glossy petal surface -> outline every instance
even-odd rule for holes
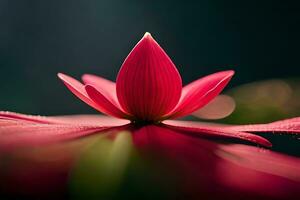
[[[91,99],[87,93],[84,85],[75,79],[69,76],[59,73],[58,76],[64,83],[67,87],[73,94],[92,107],[101,112],[115,117],[122,118],[125,116],[119,108],[112,109],[112,107],[117,107],[112,103],[103,95],[99,92],[96,93],[99,94],[96,102]]]
[[[300,173],[294,173],[299,170],[300,164],[300,159],[296,157],[286,155],[270,151],[266,149],[258,148],[251,146],[236,144],[229,145],[223,145],[218,153],[221,157],[242,166],[259,171],[272,174],[281,176],[286,178],[292,180],[296,181],[300,183]]]
[[[179,102],[175,109],[169,114],[168,114],[166,118],[175,118],[182,117],[191,113],[199,109],[204,106],[208,103],[221,92],[228,83],[234,74],[234,71],[228,70],[230,71],[224,71],[215,73],[202,78],[195,81],[187,85],[183,89],[182,94]]]
[[[101,110],[102,112],[107,114],[113,116],[120,118],[129,118],[129,116],[122,111],[114,104],[108,99],[99,91],[97,89],[90,85],[86,85],[85,88],[86,91],[88,95],[96,104],[100,106],[101,104]]]
[[[52,119],[42,116],[29,115],[12,112],[6,111],[0,111],[0,122],[3,122],[7,120],[12,121],[19,121],[30,122],[35,123],[33,122],[40,123],[46,123],[46,124],[50,123],[54,123]]]
[[[260,136],[245,132],[224,129],[221,127],[210,125],[206,125],[201,123],[184,121],[172,120],[168,120],[163,122],[163,124],[168,125],[169,128],[172,128],[176,130],[185,131],[193,135],[197,135],[200,137],[210,137],[219,138],[217,137],[224,138],[228,138],[242,140],[262,145],[263,146],[270,147],[273,145],[268,140]]]
[[[111,117],[88,115],[50,117],[28,116],[14,113],[3,115],[2,116],[0,112],[0,148],[5,150],[17,147],[24,146],[32,146],[51,143],[56,142],[72,139],[84,136],[114,127],[122,127],[130,122],[126,120],[121,120],[110,118]],[[40,121],[36,121],[36,119],[41,119]]]
[[[87,85],[91,85],[95,88],[100,92],[108,99],[117,107],[120,108],[116,93],[116,84],[113,82],[104,78],[95,75],[89,74],[84,74],[82,77],[82,81]]]
[[[151,36],[150,34],[146,33],[145,35],[133,49],[125,60],[119,72],[117,79],[117,95],[120,104],[124,110],[134,116],[138,120],[145,120],[152,121],[160,118],[172,110],[176,105],[180,97],[182,87],[181,78],[175,66],[165,52]]]
[[[76,115],[54,116],[47,116],[29,115],[12,112],[4,111],[0,111],[0,122],[15,123],[13,122],[22,123],[20,122],[27,123],[36,123],[43,124],[41,123],[50,124],[68,124],[81,125],[102,126],[121,126],[130,123],[130,121],[121,119],[114,118],[102,115]]]
[[[263,149],[246,145],[236,145],[222,144],[208,140],[187,135],[183,131],[150,125],[139,128],[133,132],[133,140],[138,149],[147,152],[151,155],[155,154],[157,159],[168,161],[172,167],[170,170],[178,171],[175,175],[178,179],[180,185],[178,189],[183,196],[188,195],[190,199],[277,199],[294,198],[300,196],[299,188],[300,184],[299,177],[300,173],[297,169],[300,163],[299,158],[295,158]]]
[[[84,85],[75,79],[67,75],[60,73],[59,72],[58,76],[63,82],[66,86],[73,94],[86,103],[92,107],[98,110],[99,109],[98,105],[91,100],[88,96],[84,88]]]
[[[278,133],[297,134],[299,135],[300,133],[300,118],[298,117],[295,118],[287,119],[274,122],[266,124],[257,124],[243,125],[239,125],[223,127],[226,129],[239,131],[256,132],[263,132]]]

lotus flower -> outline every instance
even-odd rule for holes
[[[185,194],[194,194],[199,196],[199,190],[202,196],[213,197],[216,193],[233,197],[237,194],[246,194],[250,197],[276,197],[280,198],[293,197],[299,195],[300,187],[300,159],[249,145],[254,144],[264,147],[272,147],[271,142],[263,137],[252,133],[264,133],[300,135],[300,118],[288,119],[267,124],[235,125],[210,124],[206,123],[175,120],[174,119],[186,116],[202,108],[218,95],[228,83],[234,74],[232,70],[218,72],[199,79],[183,87],[180,75],[172,61],[150,34],[146,33],[126,58],[117,76],[116,83],[95,75],[85,74],[82,78],[82,83],[67,75],[59,73],[58,76],[72,93],[84,102],[100,112],[110,116],[92,115],[58,116],[52,117],[31,116],[10,112],[0,112],[0,148],[5,151],[24,146],[33,146],[74,139],[97,133],[101,134],[104,130],[125,130],[130,131],[133,142],[136,148],[142,151],[155,152],[175,162],[183,172],[185,179],[181,181]],[[243,193],[234,193],[241,190]]]

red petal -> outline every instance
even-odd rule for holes
[[[98,106],[89,98],[84,88],[84,85],[75,79],[67,75],[60,73],[58,73],[58,77],[62,80],[69,90],[76,96],[89,105],[94,108],[98,110]]]
[[[71,139],[79,137],[104,130],[114,127],[118,127],[123,126],[130,122],[126,120],[120,120],[112,118],[107,117],[95,116],[90,116],[86,115],[82,116],[71,116],[49,117],[43,117],[44,121],[40,122],[33,121],[31,120],[40,117],[30,116],[26,117],[26,115],[14,114],[11,116],[5,116],[5,118],[0,116],[0,148],[8,149],[21,146],[36,145]],[[20,117],[18,116],[22,116],[22,120]],[[19,118],[12,118],[14,117],[19,117]]]
[[[106,116],[100,115],[78,115],[56,116],[45,116],[29,115],[17,113],[6,111],[0,111],[0,121],[1,125],[4,124],[13,123],[17,122],[18,123],[36,123],[43,124],[41,123],[50,124],[71,124],[78,125],[103,126],[119,126],[124,125],[130,123],[128,120],[118,119]]]
[[[35,123],[33,122],[40,123],[44,123],[48,124],[49,123],[53,123],[53,121],[49,118],[43,117],[45,116],[40,116],[28,115],[22,114],[6,111],[0,111],[0,122],[2,122],[8,120],[19,121],[30,122]]]
[[[156,120],[171,111],[176,105],[180,97],[182,86],[180,75],[169,57],[148,32],[145,35],[133,49],[125,60],[119,72],[117,79],[117,94],[120,104],[124,110],[141,120]]]
[[[134,143],[138,148],[151,153],[156,153],[156,159],[160,161],[160,166],[167,162],[170,172],[175,171],[174,175],[180,184],[174,192],[178,191],[182,196],[186,195],[191,199],[257,199],[257,197],[264,199],[275,198],[282,199],[294,197],[298,196],[300,183],[298,178],[300,173],[297,169],[299,165],[299,159],[267,151],[260,148],[252,147],[245,145],[238,145],[244,148],[244,152],[238,152],[242,149],[235,148],[234,145],[225,145],[188,135],[178,130],[149,125],[134,131],[133,135]],[[272,164],[276,165],[272,170]],[[181,189],[185,190],[183,195]]]
[[[234,71],[230,70],[228,71],[224,71],[212,74],[197,80],[189,84],[183,88],[182,94],[179,102],[175,109],[170,113],[172,114],[167,115],[167,118],[176,118],[184,116],[190,114],[204,106],[208,103],[220,93],[228,83],[234,74]]]
[[[0,127],[0,148],[5,150],[17,147],[24,146],[45,144],[64,140],[77,138],[86,135],[93,133],[110,128],[111,127],[104,127],[82,126],[78,125],[78,126],[73,125],[55,124],[26,124],[22,124]]]
[[[226,138],[237,139],[246,141],[262,145],[262,146],[271,147],[272,145],[268,140],[260,136],[245,132],[231,130],[225,129],[221,127],[211,125],[207,125],[195,122],[177,121],[179,120],[173,121],[175,120],[168,120],[163,122],[163,124],[167,125],[170,129],[171,128],[178,130],[190,132],[192,134],[197,134],[197,135],[205,137],[205,136],[216,137]]]
[[[84,74],[82,77],[83,82],[88,85],[92,85],[93,86],[100,92],[115,105],[119,108],[120,108],[116,93],[116,85],[115,83],[111,81],[95,75],[89,74]]]
[[[73,78],[69,76],[59,73],[58,76],[61,79],[71,92],[83,101],[92,107],[101,112],[106,114],[111,115],[122,119],[123,115],[120,115],[119,112],[113,113],[115,112],[107,112],[110,108],[111,107],[107,108],[107,105],[109,101],[107,98],[102,95],[105,103],[105,105],[102,105],[100,101],[99,102],[95,102],[90,98],[85,89],[85,86],[81,83]]]
[[[106,113],[106,114],[120,118],[129,118],[129,116],[122,111],[115,105],[110,101],[100,92],[92,86],[91,85],[87,85],[86,84],[85,89],[89,97],[100,107],[101,107],[101,112]]]
[[[296,117],[298,118],[294,118],[283,120],[278,121],[266,124],[262,124],[242,125],[238,125],[223,127],[230,130],[240,131],[253,132],[262,132],[279,133],[298,134],[300,134],[300,117]]]
[[[111,127],[118,126],[122,126],[130,123],[130,121],[128,120],[115,118],[107,116],[101,115],[68,115],[66,116],[62,116],[46,117],[48,118],[52,118],[50,119],[55,120],[56,123],[71,124],[79,125],[98,126],[107,126]]]
[[[236,144],[230,145],[224,145],[220,146],[220,150],[217,154],[224,159],[228,160],[242,166],[263,172],[272,174],[280,176],[296,181],[300,182],[300,173],[299,169],[300,165],[300,158],[298,158],[278,153],[268,150],[251,146]]]
[[[218,150],[216,152],[224,161],[217,164],[219,178],[223,183],[233,189],[237,189],[249,191],[252,195],[254,192],[262,195],[271,196],[275,199],[298,199],[295,197],[300,195],[299,189],[300,185],[300,173],[299,169],[300,165],[300,159],[298,158],[274,152],[264,149],[244,145],[240,145],[220,145]]]

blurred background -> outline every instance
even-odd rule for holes
[[[166,51],[177,66],[183,78],[185,84],[207,74],[226,69],[234,69],[237,73],[227,89],[234,88],[239,85],[260,80],[279,78],[283,79],[300,77],[299,45],[300,47],[299,6],[291,1],[230,1],[212,0],[190,1],[169,1],[111,0],[66,0],[38,1],[0,0],[0,67],[1,71],[0,88],[0,110],[7,110],[31,114],[51,115],[85,113],[97,113],[93,109],[78,100],[67,90],[56,76],[57,72],[63,72],[78,78],[85,73],[93,73],[114,80],[125,57],[146,31],[150,32]]]

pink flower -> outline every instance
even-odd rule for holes
[[[73,139],[96,133],[100,133],[105,130],[129,130],[132,134],[132,139],[135,146],[143,151],[156,152],[176,162],[186,178],[182,183],[185,193],[194,194],[201,191],[204,197],[206,192],[216,191],[214,187],[218,187],[220,194],[232,196],[235,191],[240,191],[251,196],[283,197],[299,195],[300,183],[300,159],[252,146],[232,143],[246,142],[266,147],[272,147],[271,142],[255,133],[291,134],[300,135],[300,117],[266,124],[231,126],[174,120],[173,119],[186,116],[200,109],[211,101],[223,90],[234,74],[232,70],[218,72],[199,79],[183,87],[180,75],[172,61],[150,34],[146,33],[126,58],[118,74],[116,83],[94,75],[87,74],[83,75],[82,80],[84,84],[67,75],[59,73],[59,77],[73,94],[93,108],[111,117],[88,115],[49,117],[32,116],[8,112],[0,112],[0,148],[5,151],[19,147],[37,145]]]

